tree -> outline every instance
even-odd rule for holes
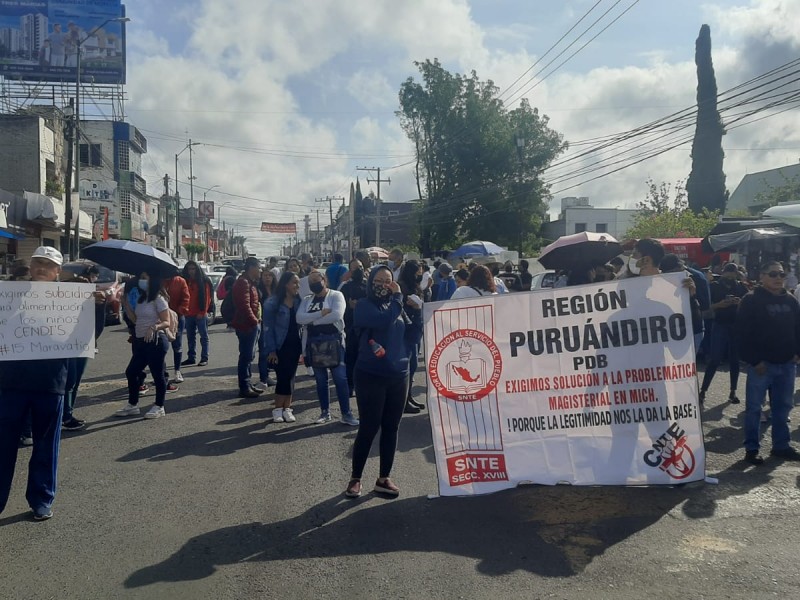
[[[761,212],[772,206],[788,202],[800,202],[800,175],[790,178],[781,173],[784,183],[779,186],[770,186],[767,191],[756,194],[757,205],[751,208],[758,212]]]
[[[724,153],[722,149],[722,136],[726,133],[717,107],[717,87],[711,53],[711,45],[710,28],[704,24],[701,28],[696,44],[695,60],[697,68],[697,115],[696,128],[691,150],[692,168],[686,186],[689,207],[696,213],[700,213],[704,207],[712,211],[724,212],[728,197],[728,193],[725,186],[726,177],[723,170]]]
[[[705,237],[717,223],[719,219],[719,211],[710,211],[705,208],[697,213],[688,207],[685,188],[680,180],[675,184],[674,197],[670,197],[671,186],[663,181],[659,186],[649,178],[647,184],[649,189],[646,198],[637,205],[638,212],[634,217],[634,226],[626,232],[626,238],[664,238]]]
[[[191,259],[195,259],[205,251],[206,245],[198,242],[188,242],[182,245]]]
[[[546,209],[544,202],[550,192],[539,176],[566,147],[561,135],[548,127],[548,119],[523,100],[518,108],[508,111],[498,97],[498,90],[491,81],[481,82],[474,71],[468,76],[450,73],[435,59],[415,63],[422,77],[422,84],[409,77],[402,85],[399,95],[401,109],[397,112],[403,129],[415,147],[417,187],[420,199],[419,212],[419,246],[425,255],[469,239],[489,239],[501,245],[514,246],[523,251],[534,241],[530,233],[536,230]]]

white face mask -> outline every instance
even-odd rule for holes
[[[637,264],[639,259],[635,259],[632,255],[629,259],[627,267],[631,274],[636,275],[640,275],[640,268]]]

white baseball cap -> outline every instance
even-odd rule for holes
[[[61,267],[63,263],[63,256],[57,249],[47,246],[39,246],[33,253],[31,258],[42,258],[50,261]]]

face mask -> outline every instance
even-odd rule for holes
[[[141,280],[141,278],[138,282],[138,286],[141,291],[147,292],[149,288],[149,281],[147,280]]]
[[[321,281],[319,282],[314,282],[309,284],[309,288],[313,293],[317,294],[323,291],[324,287]]]
[[[376,297],[381,298],[387,298],[391,294],[391,290],[387,287],[381,285],[375,284],[373,287],[373,292]]]
[[[353,273],[351,278],[354,282],[358,283],[362,282],[364,277],[364,273],[363,269],[356,269]]]
[[[387,267],[388,265],[389,269],[394,269],[395,267],[395,262],[392,260],[388,260],[387,263]]]
[[[630,257],[628,263],[628,269],[632,275],[640,275],[640,267],[636,265],[639,259],[635,259],[634,257]]]

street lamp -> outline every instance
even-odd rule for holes
[[[82,45],[104,26],[112,22],[125,23],[130,21],[130,17],[118,17],[108,19],[88,32],[84,38],[76,40],[76,78],[74,119],[75,155],[77,159],[75,163],[75,181],[74,188],[80,197],[80,101],[81,61]],[[67,201],[65,209],[65,218],[67,234],[67,247],[71,258],[76,258],[80,247],[80,232],[79,225],[80,199],[78,203],[78,209],[75,221],[74,234],[74,240],[71,231],[72,209],[71,189],[67,195]]]

